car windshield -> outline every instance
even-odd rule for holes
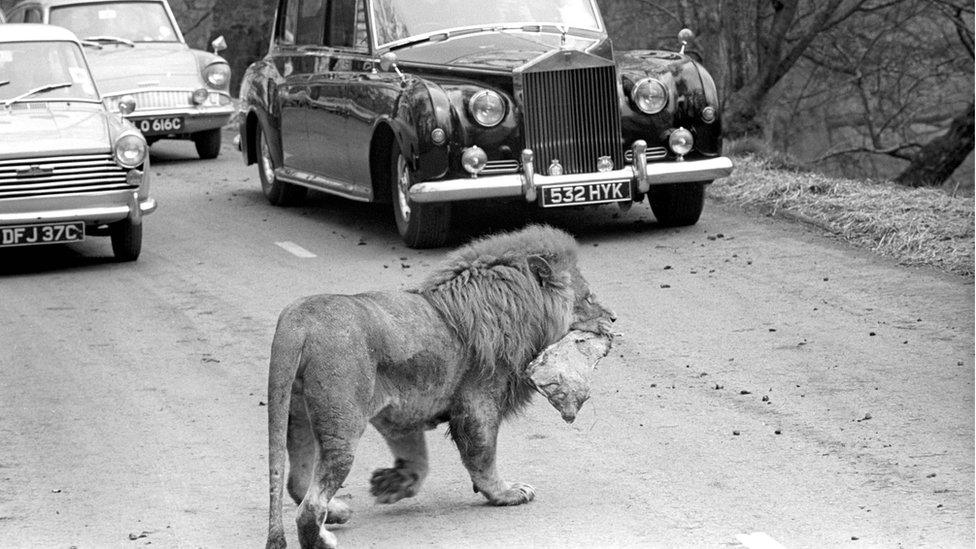
[[[179,42],[178,34],[163,4],[155,1],[150,2],[131,1],[119,2],[67,5],[51,7],[49,23],[67,28],[84,40],[97,40],[103,43],[122,39],[116,43],[135,42]]]
[[[0,42],[0,103],[4,103],[35,90],[40,90],[49,86],[55,87],[26,97],[21,101],[63,101],[67,100],[84,101],[100,101],[80,47],[75,42]]]
[[[600,21],[590,0],[497,0],[493,2],[485,2],[481,0],[375,0],[372,7],[378,46],[384,46],[416,36],[449,29],[472,28],[488,28],[502,26],[549,25],[597,31],[601,29]]]

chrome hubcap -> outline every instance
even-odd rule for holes
[[[409,222],[411,211],[408,198],[409,194],[410,178],[409,171],[405,160],[401,154],[397,159],[397,199],[401,216],[405,222]]]

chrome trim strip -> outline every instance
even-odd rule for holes
[[[219,107],[206,107],[188,106],[184,108],[171,108],[148,110],[145,111],[137,110],[130,114],[125,116],[126,119],[133,120],[152,118],[167,116],[171,117],[176,116],[198,117],[231,115],[235,112],[233,106]]]
[[[348,199],[363,202],[369,202],[372,198],[372,193],[361,189],[350,183],[325,178],[321,176],[289,168],[275,168],[275,176],[285,182],[302,186],[336,195]]]

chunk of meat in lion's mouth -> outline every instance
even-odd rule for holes
[[[598,362],[609,353],[612,343],[612,335],[573,330],[561,339],[548,347],[527,366],[526,374],[539,392],[545,396],[566,422],[572,423],[584,402],[589,398],[590,377]]]

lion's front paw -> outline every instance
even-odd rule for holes
[[[371,494],[376,497],[377,503],[386,504],[394,503],[402,499],[415,496],[419,490],[420,480],[419,474],[408,469],[398,468],[387,468],[374,470],[371,480]]]
[[[521,483],[512,483],[507,490],[488,496],[489,504],[500,506],[511,506],[524,504],[532,501],[535,497],[535,491],[533,487],[527,484]]]

